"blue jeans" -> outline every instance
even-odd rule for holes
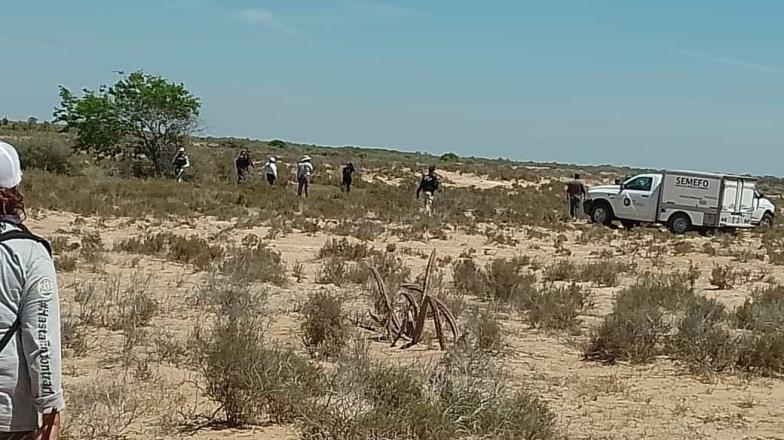
[[[581,198],[573,196],[569,198],[569,213],[571,218],[578,219],[581,206]]]

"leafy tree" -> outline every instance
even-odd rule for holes
[[[441,161],[448,162],[456,162],[460,159],[458,155],[454,153],[449,152],[444,154],[440,156]]]
[[[284,148],[288,145],[287,144],[286,142],[278,139],[275,139],[270,141],[269,140],[268,145],[271,147],[280,148]]]
[[[184,139],[196,129],[201,104],[199,98],[195,97],[181,84],[172,83],[161,77],[139,71],[130,74],[111,86],[102,86],[96,91],[83,88],[83,95],[79,98],[63,86],[58,87],[62,104],[54,111],[55,122],[65,122],[66,130],[75,129],[77,133],[75,148],[101,156],[115,156],[120,154],[137,158],[145,158],[153,164],[156,173],[161,174],[177,147],[183,144]]]

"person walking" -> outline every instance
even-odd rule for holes
[[[297,166],[298,180],[298,196],[303,197],[309,197],[309,186],[311,182],[311,178],[313,171],[313,167],[310,156],[305,155],[301,159]]]
[[[265,167],[265,171],[267,182],[271,185],[275,185],[277,178],[277,160],[275,156],[270,156],[267,162],[264,167]]]
[[[578,219],[582,201],[585,197],[586,193],[585,187],[580,178],[580,175],[576,173],[573,180],[569,181],[566,186],[566,195],[568,203],[570,219],[574,220]]]
[[[235,160],[235,163],[237,171],[237,182],[238,184],[246,180],[247,176],[250,172],[251,169],[255,169],[255,166],[253,162],[247,149],[242,149],[239,154]]]
[[[25,216],[24,199],[19,189],[22,178],[19,156],[13,146],[0,141],[0,304],[0,399],[0,440],[59,440],[60,413],[65,407],[62,387],[61,364],[60,310],[57,280],[49,242],[33,234],[22,224]]]
[[[342,178],[341,189],[343,192],[350,193],[352,182],[353,184],[353,174],[356,170],[352,162],[348,162],[342,169]]]
[[[188,155],[187,155],[184,147],[180,147],[172,162],[175,170],[175,177],[177,182],[183,182],[184,180],[185,170],[189,168],[191,164]]]
[[[435,193],[439,188],[439,182],[435,172],[435,166],[431,165],[428,169],[428,173],[422,177],[416,193],[416,197],[419,201],[422,194],[424,202],[424,213],[429,216],[432,215],[432,207]]]

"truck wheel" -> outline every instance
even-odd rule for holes
[[[774,219],[773,215],[768,212],[766,212],[763,216],[760,221],[760,227],[765,228],[771,228],[773,225]]]
[[[670,217],[668,226],[671,232],[675,234],[683,234],[687,232],[691,227],[691,221],[688,215],[681,213],[677,213]]]
[[[595,203],[591,208],[591,220],[595,223],[607,226],[609,226],[613,218],[613,214],[610,206],[606,203],[600,202],[602,203]]]

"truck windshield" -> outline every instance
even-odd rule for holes
[[[624,184],[624,188],[628,190],[650,191],[652,186],[652,177],[644,176],[640,176]]]

